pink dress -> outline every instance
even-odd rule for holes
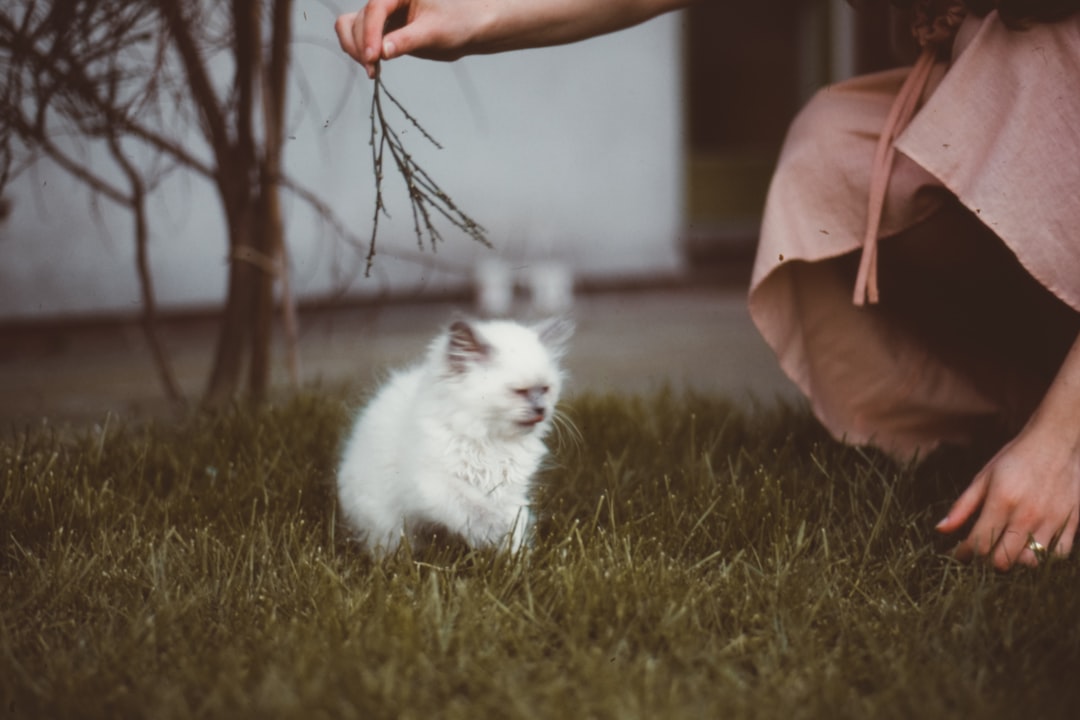
[[[975,420],[996,414],[1001,409],[962,372],[941,362],[917,339],[871,307],[853,304],[853,278],[844,265],[828,260],[859,252],[866,229],[868,188],[877,139],[908,70],[901,69],[856,78],[821,90],[795,120],[789,132],[769,193],[749,296],[750,314],[783,368],[808,397],[814,412],[835,437],[857,444],[874,444],[900,457],[927,450],[942,442],[968,441]],[[1070,307],[1080,312],[1080,14],[1061,22],[1012,32],[992,13],[982,20],[969,15],[959,30],[950,61],[935,67],[921,106],[894,144],[897,149],[877,237],[887,238],[932,217],[950,192],[1002,240],[1031,276]]]

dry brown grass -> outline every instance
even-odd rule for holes
[[[1080,700],[1074,673],[1080,665],[1080,569],[1074,559],[1004,575],[951,561],[930,526],[978,465],[979,453],[941,454],[917,470],[832,442],[803,411],[782,408],[744,411],[721,399],[663,393],[647,398],[581,396],[567,406],[583,438],[560,446],[540,494],[541,538],[531,554],[400,554],[375,564],[348,544],[336,522],[330,481],[347,412],[339,399],[308,395],[257,412],[238,410],[177,425],[144,426],[112,420],[71,440],[42,429],[9,433],[0,445],[0,717],[356,717],[373,718],[984,717],[1073,717]]]

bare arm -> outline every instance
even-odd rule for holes
[[[632,26],[662,13],[690,5],[694,0],[370,0],[362,10],[340,16],[335,26],[342,49],[363,65],[373,78],[378,61],[409,54],[431,59],[453,60],[468,54],[482,54],[568,43]],[[404,25],[384,35],[387,19],[404,14]]]
[[[1045,397],[1020,434],[1000,451],[975,478],[938,526],[938,530],[948,533],[956,531],[977,511],[979,516],[970,533],[955,549],[961,560],[985,555],[1000,569],[1006,569],[1015,563],[1034,564],[1041,558],[1029,545],[1029,538],[1048,548],[1057,539],[1056,554],[1067,555],[1073,547],[1080,513],[1080,358],[1080,340],[1078,336]]]

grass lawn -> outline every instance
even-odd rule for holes
[[[1006,574],[953,562],[931,528],[986,455],[977,451],[940,453],[916,469],[831,441],[803,409],[742,409],[722,399],[664,392],[651,397],[577,396],[565,406],[583,438],[562,438],[539,493],[540,540],[530,554],[469,553],[399,554],[376,564],[351,545],[335,519],[332,473],[348,413],[339,395],[317,391],[258,411],[240,410],[174,424],[146,425],[109,420],[74,437],[45,428],[5,431],[0,442],[0,717],[568,718],[883,717],[1073,718],[1080,706],[1080,566],[1075,558]]]

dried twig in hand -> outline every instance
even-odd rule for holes
[[[384,95],[423,136],[438,149],[443,148],[419,123],[386,88],[378,75],[374,85],[370,117],[372,158],[376,187],[376,195],[372,231],[366,262],[365,276],[369,275],[376,253],[376,243],[380,214],[389,216],[382,196],[383,162],[387,149],[406,186],[412,212],[414,229],[419,247],[423,250],[425,235],[432,251],[443,238],[433,219],[433,211],[443,216],[453,225],[481,244],[492,247],[483,227],[459,208],[426,171],[421,168],[405,148],[398,133],[388,123],[382,100]]]

